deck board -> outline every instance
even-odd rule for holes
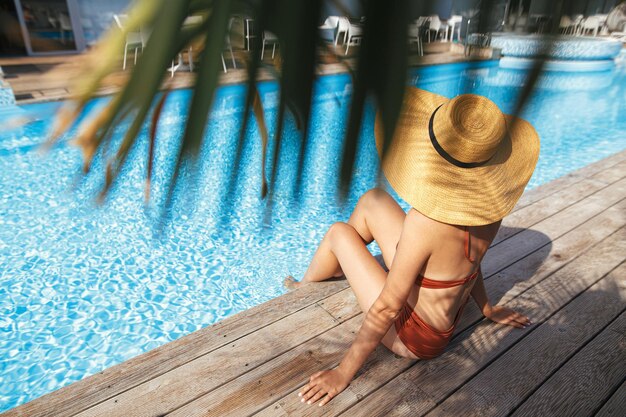
[[[619,169],[626,160],[626,151],[622,151],[573,171],[563,176],[525,192],[520,199],[513,210],[513,212],[542,199],[570,185],[575,184],[583,179],[597,175],[605,171],[615,171],[623,173],[623,168]]]
[[[301,287],[111,368],[4,413],[3,416],[140,416],[250,415],[273,416],[338,415],[351,416],[449,414],[463,398],[471,398],[465,413],[504,415],[510,411],[535,413],[556,388],[555,381],[567,380],[572,363],[602,370],[616,359],[581,362],[580,353],[597,345],[596,340],[614,340],[606,332],[626,305],[623,285],[609,296],[606,291],[593,291],[623,278],[626,249],[626,150],[525,193],[503,226],[483,264],[486,288],[493,302],[499,301],[529,314],[537,324],[522,331],[486,322],[472,303],[468,304],[450,346],[441,357],[427,361],[413,361],[393,355],[381,344],[370,357],[346,390],[323,408],[300,403],[296,394],[312,372],[336,366],[354,339],[364,317],[345,278]],[[570,341],[545,357],[539,373],[526,372],[518,390],[490,391],[486,381],[498,381],[499,388],[506,386],[506,372],[524,368],[522,362],[516,362],[516,351],[523,355],[542,352],[539,343],[556,344],[559,339]],[[588,412],[609,415],[624,402],[617,395],[623,391],[624,369],[617,367],[623,374],[590,401],[595,406]],[[585,316],[601,293],[614,303],[585,326]],[[570,321],[568,332],[551,334],[548,330],[559,320]],[[562,411],[576,405],[565,397]],[[624,342],[620,340],[621,353],[624,358]],[[573,317],[574,311],[581,311],[582,317]]]
[[[547,320],[444,401],[430,416],[435,417],[458,415],[471,416],[506,416],[512,411],[584,345],[617,317],[624,310],[623,301],[626,297],[626,283],[623,279],[626,274],[626,263],[622,265],[581,294]],[[547,415],[550,413],[539,413],[533,415]]]
[[[624,381],[613,394],[610,398],[595,415],[595,417],[623,417],[624,411],[626,408],[626,381]]]
[[[314,304],[202,356],[122,393],[78,414],[79,417],[96,416],[125,416],[129,414],[140,414],[147,411],[154,415],[163,415],[241,375],[317,335],[324,333],[336,326],[336,320],[322,308]],[[308,324],[293,332],[293,322]]]
[[[511,415],[516,417],[527,416],[552,415],[590,415],[603,404],[606,397],[610,395],[614,388],[622,383],[626,374],[626,312],[625,311],[560,369]]]

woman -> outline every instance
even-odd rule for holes
[[[288,288],[345,275],[353,290],[361,308],[366,314],[355,341],[337,368],[314,373],[298,395],[310,404],[320,400],[320,407],[346,388],[358,370],[380,342],[397,355],[414,359],[428,359],[440,355],[448,343],[470,294],[486,317],[496,322],[522,328],[530,324],[529,318],[508,308],[490,305],[485,291],[480,263],[497,233],[503,217],[510,212],[524,190],[538,160],[539,138],[533,127],[525,121],[503,114],[494,103],[484,97],[468,94],[450,99],[412,87],[407,90],[402,114],[382,166],[384,174],[395,191],[413,207],[406,214],[390,195],[379,189],[370,190],[361,197],[347,223],[334,223],[321,242],[301,283],[288,276],[284,282]],[[375,239],[390,272],[385,272],[365,246]],[[376,145],[380,156],[382,150],[382,125],[378,115],[375,125]]]

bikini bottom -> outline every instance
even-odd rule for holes
[[[464,303],[459,311],[451,328],[445,331],[441,331],[434,328],[423,320],[418,315],[409,304],[405,302],[399,316],[394,323],[396,331],[400,339],[408,349],[420,359],[430,359],[438,356],[442,353],[452,337],[454,329],[464,307]]]

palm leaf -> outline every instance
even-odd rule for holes
[[[193,175],[195,171],[195,159],[199,153],[203,140],[209,112],[213,99],[217,82],[221,55],[229,17],[231,5],[231,0],[216,0],[211,11],[205,36],[204,48],[202,52],[197,81],[194,89],[185,131],[170,184],[164,209],[168,212],[172,202],[173,194],[179,175],[183,161],[187,159],[194,163],[191,167]]]
[[[341,168],[341,196],[345,197],[349,189],[355,162],[359,136],[366,98],[370,91],[374,96],[381,112],[384,135],[384,153],[386,151],[400,113],[406,81],[408,62],[408,47],[407,40],[409,5],[408,0],[399,0],[391,2],[380,0],[373,0],[366,3],[365,16],[362,45],[359,51],[358,64],[358,71],[354,81],[353,94]]]
[[[290,0],[137,0],[129,14],[129,22],[124,31],[110,31],[97,49],[100,59],[90,59],[83,76],[78,79],[76,97],[60,111],[51,134],[51,143],[72,125],[101,84],[115,69],[116,57],[123,47],[126,34],[145,26],[153,31],[145,50],[122,88],[101,111],[81,126],[76,142],[84,151],[84,173],[89,173],[94,155],[101,151],[106,163],[105,179],[100,195],[104,197],[121,175],[129,153],[148,117],[152,113],[145,195],[149,196],[158,121],[166,96],[160,93],[166,68],[190,42],[199,39],[204,43],[183,136],[179,138],[180,146],[172,158],[176,163],[165,193],[164,214],[168,212],[180,180],[183,167],[189,166],[191,175],[206,136],[206,127],[218,82],[220,58],[231,13],[250,15],[254,19],[257,33],[269,30],[277,35],[279,42],[279,59],[271,65],[261,62],[261,36],[252,39],[252,50],[247,59],[247,94],[232,168],[227,185],[228,195],[226,211],[231,207],[245,141],[251,139],[246,134],[250,111],[254,112],[262,146],[262,172],[261,197],[267,198],[270,214],[277,182],[284,125],[291,117],[300,131],[301,140],[294,167],[297,174],[292,192],[298,195],[302,186],[304,165],[307,159],[307,142],[318,50],[329,49],[320,39],[317,28],[323,7],[322,0],[295,1]],[[369,0],[363,2],[365,23],[354,71],[346,59],[333,53],[337,62],[344,62],[353,80],[353,90],[341,159],[339,194],[343,200],[350,189],[366,102],[371,98],[380,113],[384,135],[383,158],[393,135],[401,110],[407,76],[409,51],[406,37],[411,7],[411,0]],[[264,112],[256,84],[260,69],[268,70],[279,78],[280,96],[274,136],[269,138]],[[531,72],[526,86],[520,95],[516,110],[517,114],[528,99],[543,68],[543,60],[539,60]],[[478,25],[479,30],[488,31],[489,13],[496,1],[482,1]],[[111,139],[114,128],[126,122],[130,122],[119,144]],[[190,15],[201,15],[205,18],[202,24],[186,27],[183,20]],[[564,3],[558,0],[554,6],[555,21]],[[267,181],[265,167],[269,157],[272,161]],[[267,155],[270,140],[274,140],[273,155]],[[108,148],[114,145],[118,147],[109,152]]]

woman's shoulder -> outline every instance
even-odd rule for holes
[[[429,232],[432,236],[437,235],[441,237],[444,235],[449,234],[453,236],[457,235],[459,230],[466,230],[469,226],[445,223],[431,218],[423,214],[413,207],[411,207],[407,213],[406,220],[409,224],[409,226],[418,229],[423,232]],[[469,228],[471,235],[478,235],[485,239],[490,240],[494,237],[500,227],[502,220],[500,220],[490,224],[479,226],[470,226]]]
[[[456,228],[460,226],[451,225],[451,224],[441,222],[437,220],[431,218],[423,214],[413,207],[411,207],[407,214],[407,218],[414,224],[424,228],[428,228],[433,230],[437,229],[442,230],[447,230],[451,228]]]
[[[439,240],[452,233],[457,227],[449,224],[440,222],[425,215],[412,207],[409,210],[405,219],[405,227],[413,230],[420,235],[421,239],[426,239]]]

